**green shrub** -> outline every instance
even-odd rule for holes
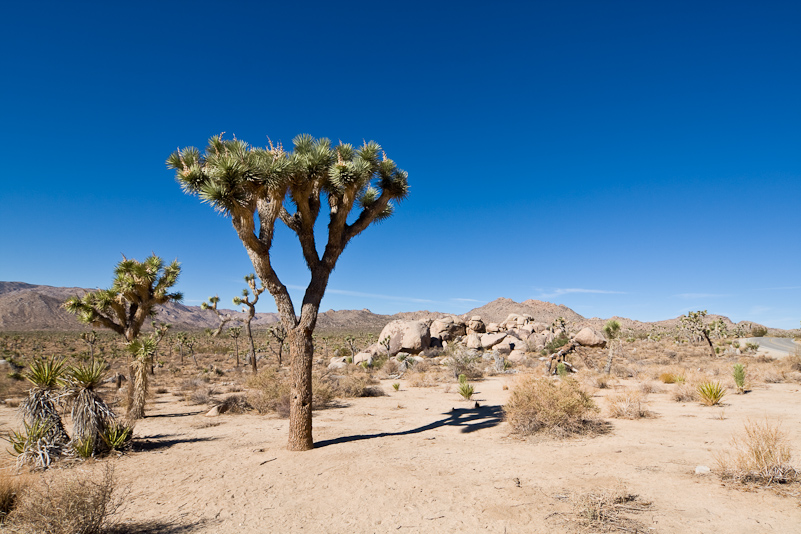
[[[767,327],[761,326],[757,326],[751,329],[751,336],[754,337],[763,337],[767,335],[768,331]]]

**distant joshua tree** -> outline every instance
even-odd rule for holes
[[[707,310],[702,311],[688,312],[688,315],[680,317],[680,327],[692,338],[700,338],[707,342],[712,357],[717,357],[711,338],[712,333],[716,330],[715,322],[709,324],[705,324],[704,319],[707,314]]]
[[[134,376],[140,365],[135,361],[142,358],[142,352],[139,348],[135,350],[129,346],[138,339],[145,320],[156,316],[156,305],[182,301],[183,295],[178,292],[168,292],[176,283],[181,270],[180,265],[176,260],[166,266],[161,258],[153,255],[141,262],[123,257],[122,261],[115,267],[115,278],[110,289],[91,291],[82,296],[73,296],[62,305],[68,312],[77,315],[80,321],[90,325],[107,328],[121,335],[128,343],[129,349],[135,356],[129,366],[130,379],[133,389],[132,394],[135,399],[146,398],[146,391],[138,391],[137,387],[147,387],[147,381],[138,379]],[[129,417],[134,418],[139,413],[144,414],[144,402],[141,409],[129,403]],[[153,337],[153,351],[158,341]]]
[[[217,329],[210,331],[210,337],[218,337],[226,324],[233,319],[230,315],[221,313],[217,308],[217,305],[220,300],[219,296],[208,297],[208,301],[201,303],[201,309],[206,310],[212,310],[217,316],[219,323]]]
[[[255,308],[260,296],[265,290],[263,284],[258,289],[256,286],[256,275],[251,273],[244,278],[250,289],[242,289],[242,297],[234,297],[232,302],[236,305],[242,305],[246,307],[243,311],[247,313],[245,321],[245,330],[250,346],[250,358],[253,374],[257,374],[256,350],[251,328],[251,323],[255,315]],[[248,294],[252,291],[252,301]]]
[[[611,319],[605,323],[604,330],[605,335],[609,341],[608,354],[608,359],[604,371],[606,374],[610,374],[613,358],[614,342],[619,338],[621,326],[618,321]]]

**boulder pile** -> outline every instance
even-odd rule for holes
[[[499,356],[513,362],[520,362],[529,357],[539,357],[539,353],[561,333],[568,334],[562,325],[537,322],[530,315],[512,313],[501,323],[485,323],[480,316],[464,317],[451,315],[425,321],[393,320],[385,326],[378,337],[378,341],[355,355],[352,363],[372,365],[373,359],[382,354],[401,361],[409,357],[421,358],[434,350],[455,346],[477,351],[491,352],[494,358]],[[607,344],[603,335],[587,326],[571,337],[578,346],[603,347]],[[345,358],[332,358],[329,368],[334,370],[345,366]]]

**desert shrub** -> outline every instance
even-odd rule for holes
[[[650,510],[652,503],[638,501],[638,495],[631,494],[623,486],[612,489],[605,489],[584,493],[574,493],[569,497],[573,508],[574,521],[581,527],[580,532],[644,532],[648,529],[643,523],[634,518],[634,514]]]
[[[12,473],[10,467],[0,469],[0,524],[4,522],[9,513],[15,508],[19,495],[32,483],[32,476],[28,473]]]
[[[346,398],[373,397],[383,396],[387,394],[378,386],[379,381],[367,374],[353,374],[340,377],[326,379],[332,384],[332,392],[334,396]]]
[[[387,376],[399,374],[399,368],[396,360],[388,359],[380,368],[383,372]]]
[[[514,432],[529,435],[542,431],[547,431],[560,436],[590,432],[598,425],[594,414],[599,411],[590,395],[584,391],[574,379],[567,378],[556,381],[546,378],[536,378],[530,377],[517,382],[504,409],[507,419]]]
[[[558,351],[562,347],[566,345],[569,341],[569,337],[563,332],[552,341],[546,344],[543,350],[547,351],[546,354],[552,354]]]
[[[653,394],[664,393],[664,389],[650,382],[644,382],[640,384],[639,389],[643,394]]]
[[[677,402],[689,402],[694,401],[698,399],[698,393],[696,389],[692,386],[688,384],[680,384],[671,394],[672,399]]]
[[[463,374],[470,379],[476,379],[481,378],[483,374],[479,364],[481,357],[479,353],[474,350],[462,348],[454,345],[454,350],[449,350],[449,354],[448,359],[447,366],[452,372],[455,379]]]
[[[420,372],[416,369],[412,374],[408,375],[408,381],[407,383],[409,387],[434,387],[438,385],[438,382],[432,377],[430,373]]]
[[[614,418],[631,419],[635,419],[653,417],[653,413],[647,409],[647,396],[642,393],[638,390],[628,390],[608,397],[610,416]]]
[[[288,417],[290,404],[290,380],[288,375],[268,368],[263,370],[249,379],[248,385],[251,389],[247,395],[247,402],[260,413],[267,413],[272,412],[276,413],[281,417]],[[312,378],[313,410],[320,409],[330,406],[335,396],[333,388],[329,382],[314,374]]]
[[[685,378],[683,375],[671,373],[670,372],[666,372],[659,375],[659,380],[666,384],[683,383],[685,382]]]
[[[697,385],[697,391],[702,403],[708,406],[718,405],[726,393],[726,389],[719,382],[705,381]]]
[[[13,532],[25,534],[100,534],[111,522],[111,517],[122,503],[122,497],[114,495],[116,483],[112,466],[107,465],[98,474],[88,470],[72,469],[46,473],[38,481],[27,486],[17,497],[16,505],[7,518],[6,527]]]
[[[105,427],[100,434],[100,438],[104,443],[106,447],[109,451],[121,451],[125,449],[129,446],[133,436],[133,425],[119,420],[115,420]]]
[[[373,357],[373,362],[372,367],[377,370],[382,369],[389,361],[389,355],[386,353],[382,353]]]
[[[224,398],[218,403],[216,405],[220,413],[241,414],[249,411],[251,407],[247,399],[247,395],[243,394],[231,394]]]
[[[733,436],[730,449],[723,452],[716,457],[721,477],[744,483],[752,482],[760,484],[785,483],[799,480],[801,473],[790,464],[792,458],[789,438],[780,428],[778,424],[772,424],[766,420],[762,422],[748,421],[744,426],[744,436]]]

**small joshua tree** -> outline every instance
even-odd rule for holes
[[[690,338],[701,338],[707,342],[712,357],[716,357],[716,353],[711,338],[712,326],[704,323],[704,319],[707,314],[707,310],[702,311],[688,312],[688,315],[680,317],[680,327],[684,329]]]
[[[139,419],[144,417],[144,411],[148,388],[148,375],[147,371],[151,360],[156,351],[157,341],[155,337],[152,336],[144,338],[139,338],[128,345],[127,348],[133,357],[131,366],[133,370],[132,387],[132,395],[129,396],[128,418],[132,420]]]
[[[257,374],[256,350],[251,328],[251,323],[255,315],[255,307],[261,294],[266,290],[262,284],[258,289],[256,286],[256,275],[251,273],[244,278],[250,289],[243,289],[242,293],[242,297],[234,297],[232,302],[236,305],[242,305],[246,307],[246,313],[245,328],[250,347],[250,358],[253,374]],[[251,291],[253,296],[252,301],[249,295]]]
[[[217,317],[219,322],[218,326],[214,331],[210,331],[210,337],[218,337],[226,324],[232,320],[231,316],[227,314],[224,314],[217,309],[217,305],[220,300],[219,296],[208,297],[208,301],[201,303],[201,309],[206,310],[212,310]]]
[[[283,325],[281,324],[274,327],[270,327],[267,332],[277,341],[278,345],[278,350],[277,354],[278,358],[278,367],[282,367],[282,358],[284,343],[287,336],[287,332]]]
[[[356,351],[356,337],[351,335],[347,335],[344,339],[346,343],[347,343],[351,353],[351,357],[355,359]]]
[[[236,363],[236,367],[240,366],[239,365],[238,339],[241,336],[242,326],[236,327],[231,327],[228,331],[229,336],[234,339],[235,347]]]
[[[613,358],[614,343],[619,337],[621,325],[618,321],[609,319],[604,327],[604,333],[609,341],[608,354],[607,362],[604,371],[606,374],[610,374]]]
[[[97,341],[97,334],[94,329],[89,332],[85,332],[81,333],[81,339],[87,343],[89,347],[90,351],[90,356],[91,360],[94,360],[94,346]]]

